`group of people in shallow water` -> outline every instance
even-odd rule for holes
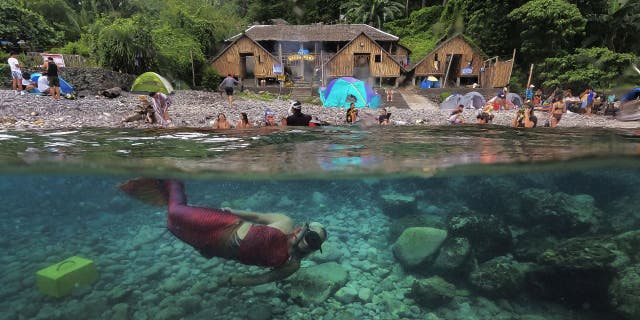
[[[269,109],[265,110],[263,119],[258,123],[251,123],[246,112],[241,112],[235,126],[230,122],[224,113],[219,113],[214,120],[211,121],[211,126],[215,129],[228,129],[235,128],[240,129],[251,128],[255,126],[262,127],[291,126],[308,126],[312,127],[328,125],[327,122],[319,120],[317,116],[313,116],[302,113],[302,105],[300,101],[294,101],[291,105],[289,116],[276,119],[276,113]],[[346,113],[345,121],[349,124],[357,123],[358,119],[358,109],[355,108],[355,104],[351,103],[349,108]],[[376,119],[380,125],[388,125],[391,114],[385,108],[381,108],[379,116]]]

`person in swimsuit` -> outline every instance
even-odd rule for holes
[[[121,184],[119,188],[131,197],[152,205],[168,205],[167,229],[176,237],[195,248],[203,256],[207,258],[217,257],[236,260],[243,264],[274,268],[266,273],[255,275],[233,275],[223,279],[222,283],[234,286],[253,286],[284,279],[299,270],[301,259],[320,249],[327,236],[325,228],[319,223],[312,222],[296,228],[291,218],[285,215],[276,213],[260,213],[224,208],[220,209],[203,207],[188,206],[183,182],[175,180],[163,180],[147,178],[137,178]]]
[[[557,126],[561,119],[563,114],[566,113],[566,104],[559,99],[555,99],[553,104],[552,102],[550,122],[550,127],[553,128],[557,127]]]
[[[226,117],[223,113],[219,113],[216,120],[212,123],[213,128],[216,129],[229,129],[231,128],[231,124],[229,122],[226,118]]]

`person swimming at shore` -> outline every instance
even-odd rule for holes
[[[222,279],[221,283],[236,286],[253,286],[285,279],[299,269],[301,260],[317,250],[321,251],[321,247],[327,236],[324,226],[317,222],[310,222],[296,228],[292,219],[283,214],[273,213],[260,213],[238,210],[188,206],[183,182],[175,180],[164,180],[145,178],[137,178],[121,184],[119,188],[130,196],[148,204],[159,206],[168,205],[167,229],[176,237],[195,248],[205,258],[219,257],[236,260],[243,264],[275,268],[266,273],[254,275],[235,275]]]

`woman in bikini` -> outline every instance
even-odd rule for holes
[[[240,118],[238,122],[237,123],[236,128],[241,129],[247,128],[251,128],[252,126],[251,122],[248,119],[247,113],[243,112],[240,114]]]
[[[190,206],[188,205],[183,183],[175,180],[163,180],[144,178],[130,180],[119,186],[126,194],[146,203],[157,206],[168,205],[167,229],[176,237],[195,248],[203,256],[207,258],[217,257],[236,260],[243,264],[270,267],[274,269],[266,273],[255,275],[236,275],[227,277],[221,282],[236,286],[253,286],[284,279],[299,270],[301,259],[320,249],[326,237],[326,231],[320,223],[312,222],[296,228],[291,218],[283,214],[271,213],[260,213],[224,208],[220,209]]]
[[[229,129],[231,128],[231,124],[229,122],[226,118],[226,117],[223,113],[219,113],[221,114],[218,114],[217,118],[213,123],[212,125],[214,129]]]

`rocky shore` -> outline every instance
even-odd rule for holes
[[[157,126],[141,122],[122,122],[126,117],[134,114],[140,102],[138,95],[125,92],[120,96],[112,99],[97,95],[84,97],[73,100],[62,99],[56,102],[50,96],[24,95],[17,95],[11,90],[0,90],[0,128],[11,129],[41,129],[95,127],[130,128],[147,128]],[[246,112],[253,123],[257,124],[263,119],[264,111],[268,108],[277,113],[277,118],[286,117],[291,101],[263,98],[259,95],[244,95],[236,96],[233,107],[229,107],[225,97],[217,93],[201,91],[181,90],[172,95],[173,104],[169,112],[173,121],[171,126],[201,128],[211,126],[211,119],[219,113],[224,113],[235,126],[241,112]],[[448,110],[440,110],[437,106],[426,99],[419,103],[409,103],[409,108],[392,108],[387,109],[392,113],[391,121],[396,125],[447,125]],[[640,128],[640,122],[620,122],[609,116],[594,115],[590,116],[568,113],[562,119],[558,127]],[[303,103],[303,111],[331,124],[340,125],[344,124],[344,109],[334,108],[325,108],[320,105]],[[514,110],[509,111],[499,111],[495,113],[494,124],[508,126],[514,118]],[[466,123],[475,124],[476,110],[465,110],[464,117]],[[378,114],[377,110],[366,109],[361,111],[362,117],[372,119]],[[537,113],[540,127],[547,118],[547,113]]]

